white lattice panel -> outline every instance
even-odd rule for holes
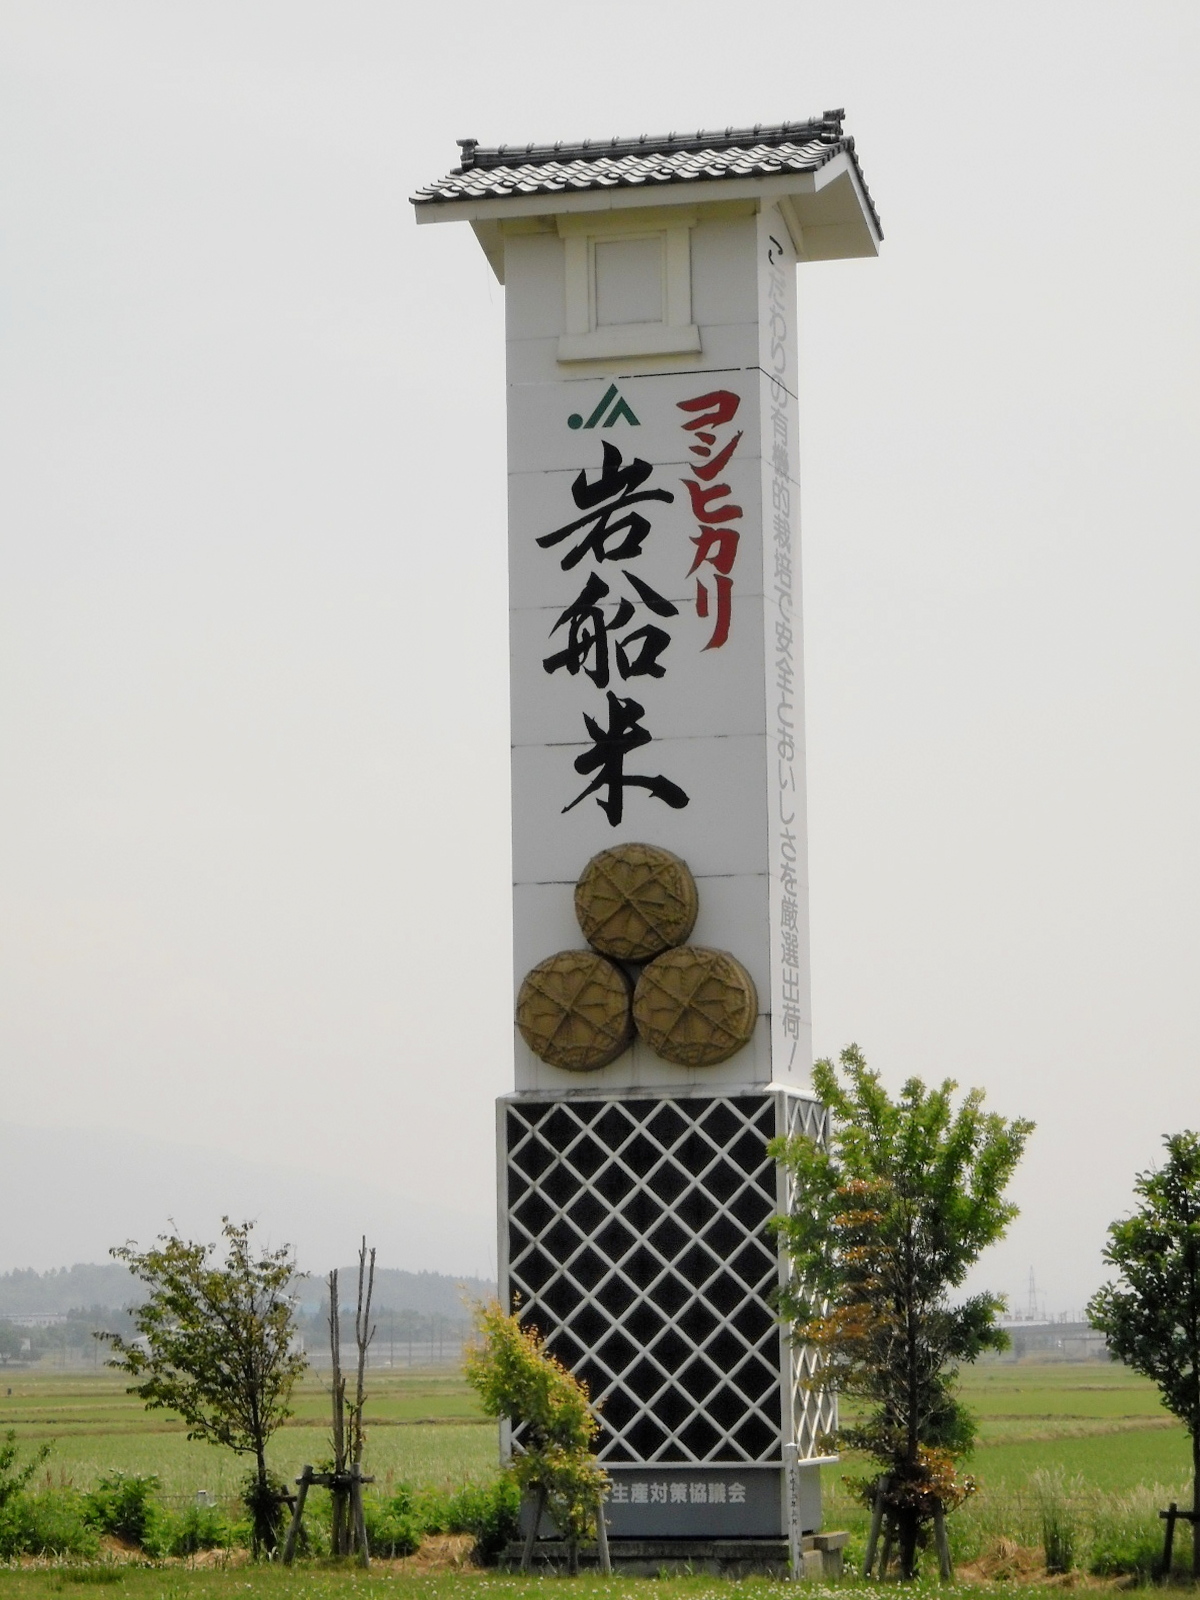
[[[780,1463],[783,1444],[795,1440],[809,1459],[833,1416],[830,1401],[801,1387],[809,1356],[790,1347],[770,1302],[783,1270],[768,1222],[787,1198],[766,1143],[784,1131],[824,1137],[825,1115],[819,1104],[782,1090],[696,1097],[514,1097],[501,1103],[507,1224],[502,1289],[599,1402],[603,1428],[598,1453],[606,1463]]]

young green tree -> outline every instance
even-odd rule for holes
[[[534,1528],[546,1507],[569,1542],[572,1571],[577,1565],[578,1544],[596,1525],[609,1477],[591,1455],[591,1444],[600,1426],[589,1403],[588,1389],[546,1350],[537,1329],[522,1325],[516,1315],[506,1314],[496,1301],[477,1307],[478,1342],[466,1349],[464,1368],[467,1380],[479,1396],[486,1413],[524,1427],[512,1471],[523,1493],[534,1499]]]
[[[254,1458],[254,1470],[246,1498],[251,1513],[255,1554],[274,1552],[278,1541],[280,1505],[266,1462],[266,1442],[290,1414],[289,1394],[308,1361],[294,1343],[293,1303],[287,1294],[297,1268],[289,1246],[255,1255],[251,1243],[252,1223],[234,1224],[224,1217],[225,1264],[212,1260],[218,1247],[185,1241],[174,1234],[160,1236],[156,1247],[141,1252],[131,1244],[111,1250],[149,1289],[148,1299],[132,1313],[136,1336],[128,1340],[112,1331],[97,1334],[114,1349],[109,1364],[136,1380],[128,1390],[140,1396],[148,1407],[174,1410],[188,1424],[188,1437],[222,1445]]]
[[[1160,1389],[1164,1405],[1183,1422],[1191,1438],[1193,1470],[1193,1517],[1200,1517],[1200,1135],[1187,1131],[1164,1139],[1168,1158],[1162,1167],[1138,1174],[1133,1187],[1140,1203],[1132,1216],[1111,1223],[1103,1259],[1120,1274],[1117,1281],[1104,1285],[1089,1302],[1086,1314],[1092,1326],[1106,1335],[1110,1351],[1130,1367],[1152,1379]],[[1200,1579],[1200,1525],[1192,1521],[1192,1576]]]
[[[971,1448],[975,1433],[972,1417],[955,1395],[958,1365],[1008,1341],[994,1319],[1004,1302],[985,1292],[954,1303],[951,1298],[985,1247],[1001,1237],[1017,1209],[1002,1197],[1034,1124],[982,1112],[982,1092],[970,1091],[955,1109],[952,1080],[930,1090],[913,1077],[893,1102],[854,1044],[840,1054],[844,1080],[829,1059],[815,1064],[814,1087],[831,1114],[831,1133],[825,1149],[805,1137],[776,1141],[771,1150],[790,1176],[793,1204],[777,1226],[794,1271],[780,1301],[796,1341],[815,1349],[821,1361],[814,1387],[827,1387],[860,1403],[859,1420],[839,1431],[837,1442],[873,1456],[882,1470],[857,1486],[869,1505],[881,1501],[906,1579],[916,1575],[918,1549],[927,1542],[929,1524],[939,1512],[953,1509],[975,1486],[956,1474],[955,1462]]]
[[[18,1452],[17,1436],[14,1429],[8,1429],[0,1446],[0,1514],[10,1502],[21,1495],[51,1451],[50,1443],[44,1443],[34,1451],[30,1459],[22,1465],[17,1466]]]

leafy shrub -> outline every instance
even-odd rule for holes
[[[468,1533],[474,1537],[476,1559],[491,1561],[517,1533],[522,1492],[513,1477],[507,1473],[488,1484],[469,1483],[454,1491],[398,1482],[389,1497],[364,1496],[364,1513],[371,1552],[385,1559],[415,1553],[423,1536],[447,1533]]]
[[[497,1557],[506,1544],[517,1537],[521,1504],[521,1491],[514,1477],[506,1472],[489,1484],[467,1484],[450,1497],[446,1509],[447,1531],[469,1533],[474,1535],[476,1559],[491,1562]]]
[[[412,1495],[402,1486],[401,1491],[386,1500],[364,1495],[364,1513],[369,1547],[372,1554],[384,1558],[402,1557],[414,1553],[419,1547],[424,1529],[415,1512]]]
[[[24,1493],[14,1496],[0,1511],[0,1558],[8,1559],[21,1554],[66,1555],[92,1557],[99,1553],[99,1536],[86,1518],[84,1498],[72,1489],[48,1489],[35,1494]]]
[[[153,1536],[160,1509],[157,1502],[158,1478],[154,1475],[127,1474],[118,1470],[102,1476],[84,1497],[85,1515],[93,1527],[140,1548],[154,1542]]]
[[[475,1320],[479,1339],[465,1351],[463,1371],[468,1385],[476,1391],[485,1414],[523,1425],[523,1450],[510,1468],[522,1491],[535,1493],[573,1549],[595,1533],[597,1512],[610,1480],[590,1450],[600,1425],[589,1399],[589,1391],[546,1347],[536,1327],[522,1325],[518,1315],[506,1313],[496,1300],[476,1307]]]
[[[256,1557],[282,1546],[288,1518],[286,1498],[290,1488],[277,1473],[268,1471],[265,1482],[260,1481],[256,1471],[251,1470],[244,1479],[240,1498],[249,1516],[250,1526],[248,1543]]]
[[[33,1477],[39,1465],[46,1459],[51,1447],[49,1443],[43,1444],[23,1466],[17,1467],[17,1438],[15,1430],[9,1428],[0,1447],[0,1510],[22,1493]]]
[[[217,1548],[229,1548],[233,1542],[233,1531],[229,1522],[218,1506],[194,1505],[187,1508],[182,1514],[164,1519],[161,1532],[159,1553],[177,1557],[188,1557],[201,1550]]]

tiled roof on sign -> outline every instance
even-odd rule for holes
[[[485,148],[472,139],[459,140],[462,163],[441,180],[418,191],[411,199],[416,206],[468,200],[508,199],[619,188],[653,188],[669,184],[815,172],[840,153],[851,158],[878,231],[882,232],[855,154],[853,138],[842,133],[843,110],[826,111],[819,119],[739,130],[711,131],[565,143]]]

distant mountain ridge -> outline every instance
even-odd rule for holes
[[[92,1307],[121,1308],[144,1298],[139,1284],[122,1264],[116,1262],[75,1265],[40,1273],[32,1269],[17,1269],[0,1275],[0,1317],[64,1312]],[[469,1315],[463,1301],[485,1299],[495,1295],[496,1285],[480,1278],[453,1276],[430,1271],[413,1272],[379,1267],[376,1273],[374,1304],[378,1310],[408,1311],[463,1320]],[[303,1309],[310,1312],[324,1307],[324,1275],[313,1274],[300,1282],[297,1293]],[[339,1300],[353,1304],[356,1289],[357,1264],[339,1269]]]
[[[496,1297],[496,1283],[473,1277],[457,1277],[428,1271],[412,1272],[398,1269],[376,1268],[373,1306],[380,1311],[410,1311],[429,1316],[440,1315],[463,1322],[470,1317],[469,1303]],[[323,1310],[328,1300],[323,1275],[312,1275],[304,1281],[298,1292],[302,1306],[308,1311]],[[343,1306],[355,1303],[358,1266],[339,1267],[339,1299]]]
[[[73,1309],[99,1306],[118,1309],[142,1298],[135,1280],[123,1265],[114,1262],[101,1264],[78,1264],[41,1273],[33,1269],[17,1269],[0,1275],[0,1316],[48,1313],[65,1313]]]

